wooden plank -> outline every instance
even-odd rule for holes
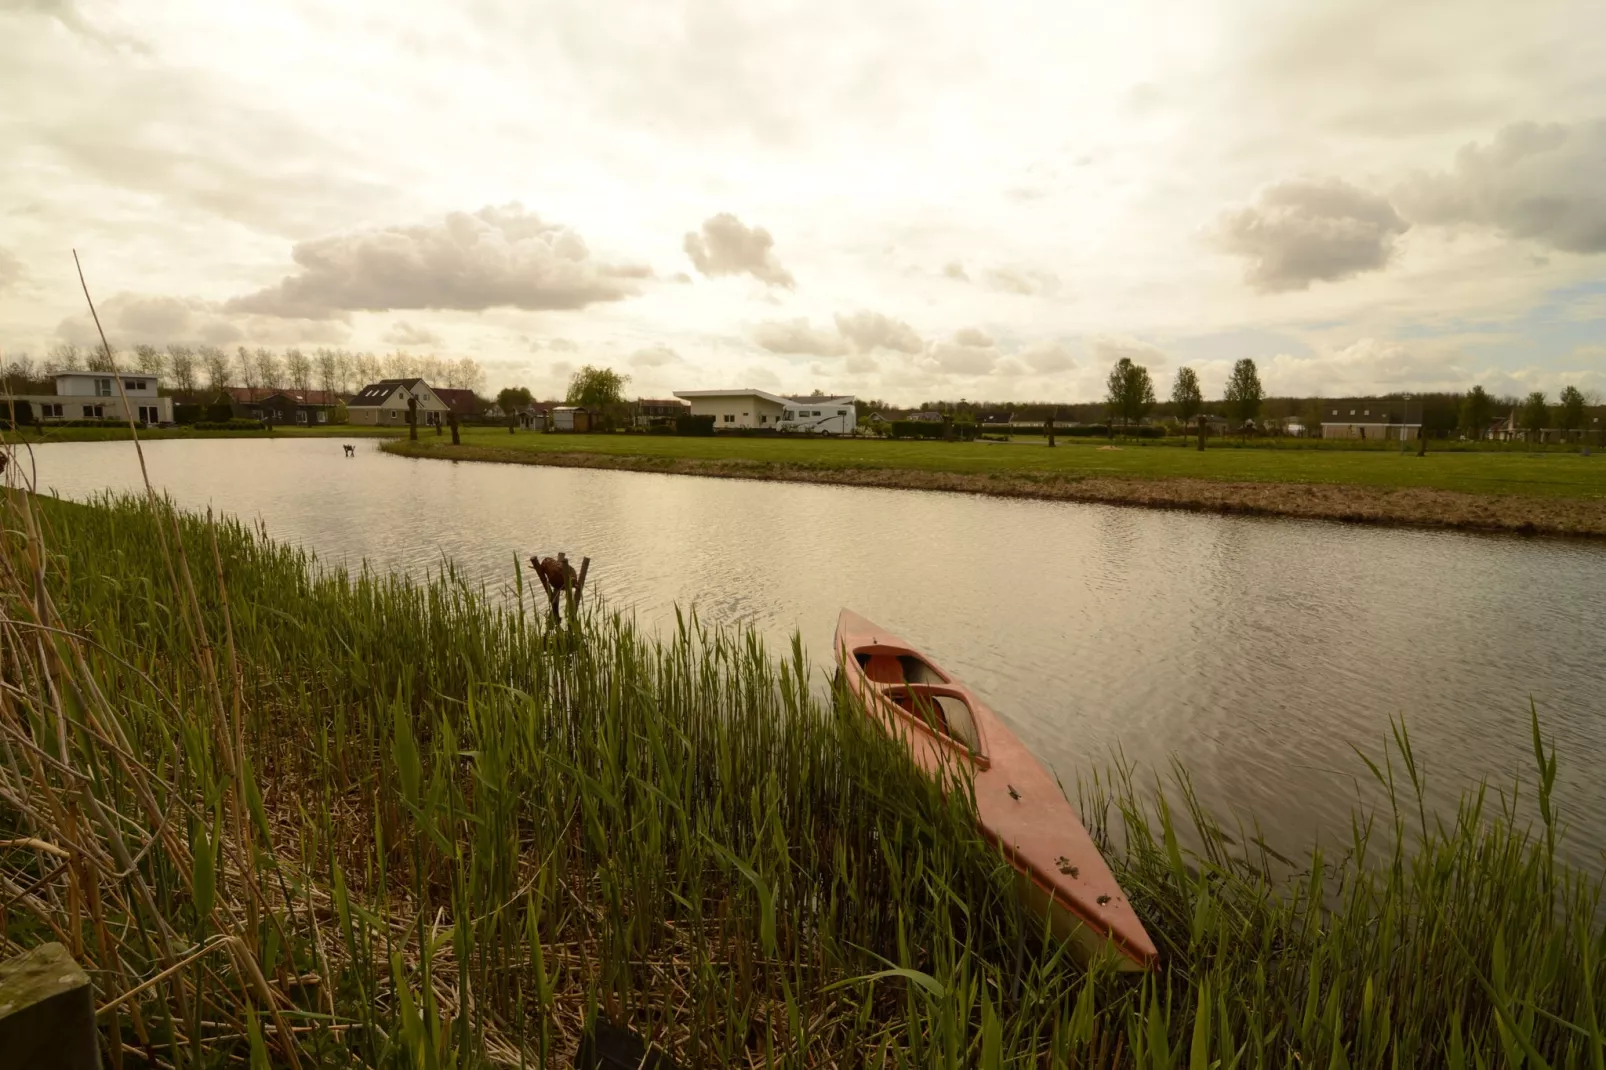
[[[60,943],[48,943],[0,963],[0,1067],[39,1070],[99,1070],[98,1041],[92,987],[89,978]]]

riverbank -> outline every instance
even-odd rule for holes
[[[595,1007],[666,1046],[681,1065],[1171,1065],[1184,1049],[1195,1064],[1479,1065],[1514,1052],[1580,1066],[1602,1047],[1594,994],[1606,990],[1596,881],[1556,861],[1553,762],[1534,730],[1544,822],[1534,833],[1473,801],[1439,823],[1403,796],[1377,826],[1358,818],[1355,851],[1329,858],[1228,833],[1178,779],[1160,810],[1122,774],[1080,791],[1083,816],[1161,950],[1162,969],[1141,981],[1073,967],[1043,935],[957,794],[944,800],[851,704],[820,704],[800,656],[777,662],[749,632],[685,629],[660,643],[638,634],[628,619],[594,614],[554,627],[528,596],[503,609],[447,571],[424,581],[317,569],[312,558],[239,523],[172,515],[137,500],[93,507],[6,494],[0,594],[9,621],[0,648],[15,672],[0,713],[8,743],[0,787],[27,806],[0,809],[0,877],[10,892],[0,955],[61,939],[95,976],[105,1043],[174,1065],[390,1063],[569,1065],[582,1021]],[[1403,738],[1391,761],[1421,774]]]
[[[1056,448],[968,443],[900,443],[519,434],[475,428],[458,447],[435,437],[387,442],[381,448],[396,455],[435,459],[617,469],[684,475],[984,494],[997,496],[1460,530],[1606,538],[1606,459],[1559,454],[1431,454],[1426,458],[1374,452],[1193,450],[1134,446],[1113,450],[1077,443]]]

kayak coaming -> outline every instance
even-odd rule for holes
[[[945,784],[967,765],[980,830],[1012,868],[1022,897],[1038,914],[1047,913],[1051,930],[1085,963],[1105,956],[1122,970],[1141,971],[1153,967],[1159,954],[1059,784],[978,696],[911,645],[849,610],[843,610],[836,631],[836,656],[850,687],[889,734],[903,742],[918,765]],[[917,713],[894,702],[892,696],[902,690],[913,698],[934,693],[952,697],[965,704],[977,738],[974,749],[950,737]],[[912,659],[940,681],[928,683],[872,679],[867,667],[869,657]]]

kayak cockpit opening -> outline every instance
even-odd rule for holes
[[[935,732],[961,745],[972,755],[982,755],[981,740],[969,702],[958,691],[922,684],[891,686],[884,693],[886,698],[899,708],[922,722]]]
[[[869,681],[878,685],[950,683],[949,679],[933,666],[919,657],[901,649],[877,647],[860,647],[854,651],[855,660]]]

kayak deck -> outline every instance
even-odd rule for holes
[[[980,831],[999,848],[1018,876],[1022,896],[1034,910],[1048,913],[1052,929],[1086,963],[1114,947],[1119,968],[1140,971],[1154,966],[1159,953],[1057,781],[977,696],[907,643],[853,612],[843,609],[837,625],[836,654],[848,685],[889,735],[904,742],[915,762],[934,776],[962,770],[971,774]]]

